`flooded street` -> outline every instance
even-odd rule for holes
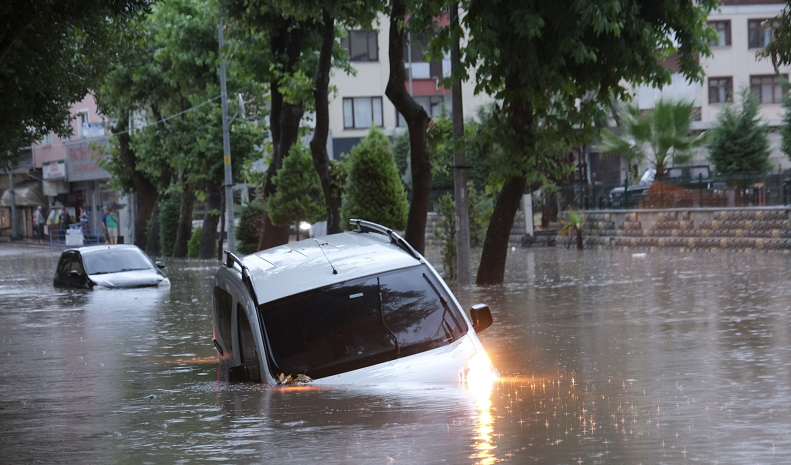
[[[181,463],[204,462],[255,463],[493,463],[497,462],[571,464],[614,463],[790,463],[791,447],[791,254],[773,253],[656,251],[647,253],[619,250],[517,249],[510,253],[505,286],[461,289],[456,295],[465,307],[482,301],[490,305],[495,323],[479,336],[503,377],[493,386],[431,386],[417,382],[405,385],[323,389],[311,386],[276,390],[262,385],[219,383],[211,323],[211,284],[218,262],[166,261],[172,289],[108,290],[63,290],[51,286],[55,262],[48,250],[1,245],[0,250],[0,453],[3,463]],[[428,257],[439,266],[435,250]]]

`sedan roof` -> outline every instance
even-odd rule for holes
[[[108,250],[115,249],[134,249],[142,251],[139,247],[129,244],[110,244],[108,245],[104,245],[90,246],[74,248],[67,249],[66,251],[77,251],[82,254],[89,254]]]
[[[260,305],[277,299],[357,278],[417,265],[421,262],[393,242],[385,235],[374,233],[347,232],[305,240],[261,251],[244,257],[242,261],[249,270]],[[333,269],[337,270],[337,274],[333,274]]]

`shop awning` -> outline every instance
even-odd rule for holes
[[[47,203],[41,192],[41,187],[38,182],[33,181],[15,185],[15,203],[17,207],[35,207],[39,206],[46,207]],[[0,207],[11,207],[11,194],[10,189],[5,190],[0,198]]]

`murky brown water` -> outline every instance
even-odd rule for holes
[[[735,252],[695,253],[661,251],[635,256],[632,251],[517,250],[510,255],[506,286],[463,289],[458,296],[465,306],[484,300],[491,306],[496,323],[480,336],[504,377],[489,390],[473,391],[456,386],[378,386],[365,389],[279,390],[253,385],[230,385],[218,382],[209,311],[211,278],[217,266],[214,262],[168,262],[172,290],[90,291],[55,290],[51,283],[53,264],[47,252],[22,249],[23,255],[4,247],[0,257],[0,462],[179,463],[197,462],[268,463],[491,463],[508,460],[518,463],[790,463],[791,454],[791,255]]]

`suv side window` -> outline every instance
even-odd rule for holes
[[[466,331],[466,324],[461,317],[452,311],[447,298],[439,293],[439,286],[425,273],[421,267],[380,276],[380,290],[382,294],[382,309],[385,322],[398,339],[399,356],[407,356],[449,344],[463,335]]]

